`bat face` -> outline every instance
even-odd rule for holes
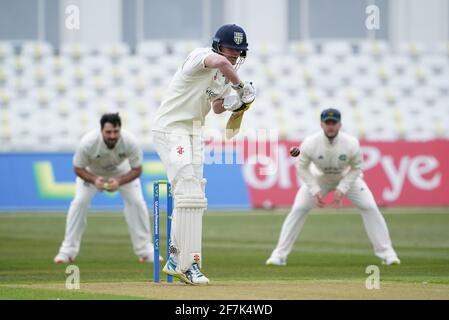
[[[243,116],[243,115],[249,108],[251,106],[252,102],[248,103],[244,103],[241,108],[240,108],[233,112],[228,120],[226,127],[226,137],[227,139],[231,139],[238,134],[241,124]]]
[[[227,139],[231,139],[236,136],[239,131],[243,117],[243,115],[245,111],[239,111],[231,114],[230,118],[228,120],[226,127],[226,137]]]

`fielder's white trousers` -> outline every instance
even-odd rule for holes
[[[142,257],[153,254],[153,246],[151,239],[148,210],[142,194],[141,184],[139,178],[132,181],[119,187],[119,191],[124,201],[124,214],[128,227],[134,251],[137,256]],[[59,252],[64,253],[73,258],[79,253],[82,236],[87,224],[87,214],[93,197],[98,192],[94,185],[84,182],[81,178],[77,177],[76,182],[76,193],[69,209],[66,221],[65,237]]]
[[[373,246],[375,255],[382,259],[389,257],[397,257],[392,245],[387,226],[385,221],[375,202],[373,195],[363,179],[359,178],[345,196],[352,202],[352,204],[360,210],[367,235]],[[279,239],[276,247],[272,253],[272,256],[286,259],[292,248],[304,224],[307,215],[310,210],[315,207],[314,198],[306,185],[302,185],[297,193],[293,207],[283,223]],[[322,194],[324,195],[331,191],[325,186],[321,186]]]

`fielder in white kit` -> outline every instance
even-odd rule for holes
[[[250,83],[241,81],[237,73],[237,68],[245,59],[248,46],[245,31],[237,25],[223,25],[216,33],[212,43],[212,48],[200,48],[193,50],[177,71],[167,89],[166,94],[157,112],[153,126],[153,143],[166,169],[168,178],[173,187],[174,207],[172,225],[172,243],[170,249],[170,257],[163,269],[164,272],[192,285],[209,284],[209,279],[202,273],[202,217],[207,205],[205,190],[206,181],[203,177],[202,146],[200,129],[204,125],[205,117],[213,107],[214,113],[233,112],[251,104],[255,98],[255,91]],[[231,96],[231,88],[237,92]]]
[[[297,169],[302,185],[297,194],[292,209],[284,221],[276,248],[273,251],[266,264],[280,266],[286,265],[287,258],[293,247],[294,243],[304,224],[308,212],[315,206],[324,207],[323,197],[330,191],[335,191],[335,197],[331,205],[336,208],[341,207],[342,197],[346,196],[361,212],[367,234],[374,248],[375,255],[379,257],[385,265],[401,264],[391,242],[387,226],[370,190],[362,178],[362,158],[358,140],[354,137],[339,131],[341,127],[341,115],[338,110],[330,108],[325,110],[321,114],[321,123],[322,131],[307,137],[303,142],[300,149],[295,147],[291,151],[291,155],[295,157],[299,155],[297,163]]]
[[[110,191],[108,192],[119,191],[124,199],[124,212],[132,242],[133,248],[140,262],[153,262],[153,252],[154,248],[151,239],[148,210],[144,200],[139,177],[142,171],[143,152],[139,146],[135,137],[130,133],[121,129],[121,120],[117,112],[103,115],[100,121],[101,129],[92,131],[83,136],[74,156],[73,160],[76,176],[76,193],[68,212],[66,223],[65,237],[58,254],[54,259],[55,263],[72,263],[79,252],[82,236],[87,223],[86,219],[91,200],[97,192]]]

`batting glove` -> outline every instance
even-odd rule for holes
[[[235,112],[241,111],[245,111],[248,109],[252,102],[248,103],[243,103],[239,96],[237,95],[230,95],[225,97],[224,96],[223,106],[225,110]]]
[[[237,91],[238,94],[240,98],[243,103],[252,103],[255,99],[256,95],[256,91],[254,87],[251,82],[246,82],[240,81],[240,83],[236,85],[232,85],[232,88]]]

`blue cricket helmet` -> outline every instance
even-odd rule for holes
[[[240,57],[246,57],[246,53],[248,49],[247,37],[245,31],[241,27],[234,24],[228,24],[224,25],[218,29],[213,39],[212,47],[215,52],[220,53],[220,46],[239,50],[241,51]]]

